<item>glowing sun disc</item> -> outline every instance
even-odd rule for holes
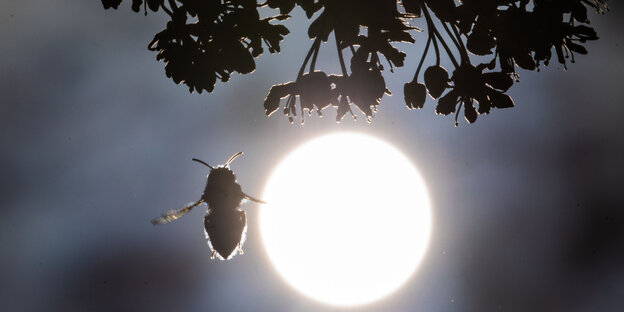
[[[378,139],[361,134],[345,133],[324,136],[306,143],[296,149],[280,162],[267,182],[263,197],[269,204],[262,208],[260,215],[260,228],[262,240],[272,264],[286,282],[303,294],[318,301],[337,306],[352,306],[373,302],[394,292],[411,277],[422,260],[428,245],[431,229],[431,209],[426,187],[418,171],[404,155],[391,145]]]

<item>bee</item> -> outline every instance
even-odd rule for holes
[[[201,160],[195,158],[191,159],[210,168],[205,188],[200,199],[180,209],[173,209],[150,221],[154,225],[165,224],[177,220],[199,205],[207,204],[208,206],[204,221],[205,236],[212,252],[211,259],[217,257],[222,260],[228,260],[238,253],[243,254],[242,246],[245,240],[247,224],[245,211],[239,207],[244,198],[258,203],[265,204],[263,201],[245,194],[236,180],[235,174],[229,167],[230,163],[244,153],[240,152],[230,157],[224,165],[213,167]]]

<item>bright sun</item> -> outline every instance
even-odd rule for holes
[[[428,245],[431,229],[431,217],[430,204],[425,184],[417,170],[403,154],[387,143],[369,136],[353,133],[328,135],[313,140],[297,148],[276,167],[266,186],[263,197],[269,204],[260,211],[260,230],[267,253],[276,269],[287,283],[302,293],[316,300],[335,306],[352,306],[373,302],[395,291],[409,279],[423,258]]]

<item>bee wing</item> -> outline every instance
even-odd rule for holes
[[[176,220],[180,218],[184,215],[189,212],[195,207],[203,203],[204,203],[203,199],[198,201],[190,204],[178,210],[172,209],[167,212],[159,217],[152,219],[151,222],[153,225],[157,225],[169,223]]]
[[[243,197],[248,200],[249,200],[262,204],[267,204],[267,203],[259,199],[257,199],[244,193],[242,193]]]

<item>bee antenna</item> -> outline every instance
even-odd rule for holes
[[[227,161],[224,166],[228,166],[231,162],[239,156],[243,154],[243,152],[239,152],[235,154],[230,157]]]
[[[201,160],[194,158],[192,158],[192,161],[195,161],[200,163],[210,168],[211,170],[214,169],[213,167],[209,165],[205,162]]]

